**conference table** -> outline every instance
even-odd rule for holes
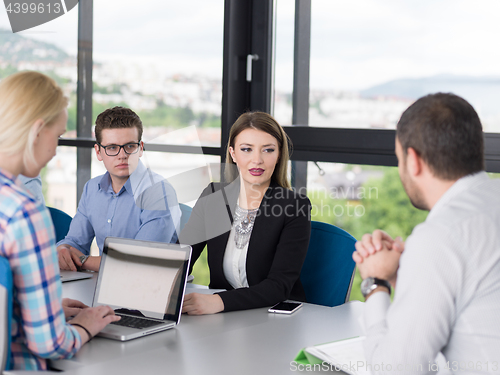
[[[272,314],[265,308],[200,316],[189,316],[184,314],[179,325],[172,329],[125,342],[96,337],[84,346],[72,359],[51,361],[52,367],[73,374],[107,375],[112,374],[172,374],[176,375],[191,374],[235,374],[239,375],[309,373],[305,367],[301,368],[293,361],[298,352],[304,347],[361,335],[360,317],[365,303],[354,301],[333,308],[305,303],[303,307],[292,315]],[[91,306],[96,278],[88,279],[63,283],[63,297],[77,299]],[[206,287],[188,284],[186,292],[210,292]]]

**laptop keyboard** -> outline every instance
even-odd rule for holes
[[[115,314],[122,317],[119,321],[113,322],[111,324],[128,327],[132,328],[141,329],[148,328],[157,325],[163,324],[163,321],[159,321],[143,318],[137,317],[133,317],[117,313]]]

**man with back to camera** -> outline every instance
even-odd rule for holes
[[[434,361],[439,352],[443,352],[449,371],[462,374],[500,373],[500,251],[500,180],[491,180],[484,170],[483,134],[479,117],[471,105],[456,95],[439,93],[422,97],[404,112],[397,126],[396,137],[396,152],[401,181],[413,205],[419,209],[431,211],[424,223],[415,227],[405,244],[379,230],[363,236],[362,240],[356,243],[356,251],[353,255],[363,279],[361,288],[366,300],[364,320],[366,330],[365,353],[367,362],[377,374],[402,373],[408,374],[433,372],[438,368]],[[390,302],[390,287],[396,287],[394,301]]]
[[[97,117],[95,129],[96,143],[94,147],[98,160],[103,162],[107,171],[105,174],[89,180],[86,184],[79,203],[77,212],[71,223],[67,236],[57,244],[60,269],[76,271],[77,267],[98,271],[101,256],[89,257],[91,245],[94,235],[101,254],[106,236],[140,239],[144,240],[175,243],[177,239],[176,227],[178,228],[181,214],[174,188],[159,175],[146,168],[140,160],[145,146],[141,140],[143,131],[142,123],[138,115],[129,108],[116,107],[106,110]]]

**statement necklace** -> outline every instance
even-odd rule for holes
[[[253,228],[256,215],[257,215],[258,209],[248,210],[244,209],[237,205],[236,207],[234,224],[235,234],[234,238],[236,247],[239,249],[242,249],[248,244],[251,234]]]

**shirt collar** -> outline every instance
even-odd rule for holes
[[[118,194],[120,194],[125,190],[132,194],[136,191],[138,186],[143,179],[147,171],[147,169],[141,161],[139,160],[136,168],[132,174],[131,174],[126,182]],[[111,177],[108,171],[102,177],[99,182],[99,189],[106,192],[112,189],[111,182]]]
[[[477,185],[489,180],[489,177],[487,173],[483,171],[481,171],[463,177],[459,179],[444,193],[431,210],[428,216],[428,218],[433,216],[447,205],[450,201],[454,200],[457,196],[463,192],[468,190]]]
[[[105,191],[105,192],[109,190],[111,186],[111,178],[109,172],[106,172],[102,177],[99,182],[98,187],[100,190]]]
[[[27,191],[23,184],[19,178],[8,171],[0,168],[0,181],[13,187],[15,186],[17,188],[13,188],[16,190],[29,197],[31,196],[27,194]]]
[[[148,170],[143,163],[139,160],[138,165],[125,184],[124,187],[130,194],[134,195],[134,193],[138,194],[139,192],[139,186],[144,180],[147,176],[146,175]]]
[[[17,177],[8,171],[0,168],[0,177],[2,177],[2,179],[6,179],[15,184],[16,184]]]

